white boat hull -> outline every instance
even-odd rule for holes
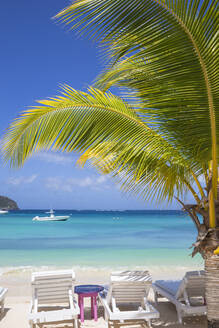
[[[41,217],[37,216],[33,218],[33,221],[64,221],[68,220],[69,216],[57,216]]]
[[[0,214],[7,214],[9,212],[6,210],[0,210]]]

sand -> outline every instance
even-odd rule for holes
[[[30,279],[32,270],[24,270],[16,271],[18,270],[5,273],[0,276],[0,286],[8,287],[8,292],[5,304],[5,312],[0,321],[0,328],[29,328],[27,317],[31,296]],[[162,300],[156,307],[160,313],[160,319],[156,320],[152,322],[152,327],[165,328],[178,328],[182,327],[193,328],[205,328],[207,325],[205,317],[192,317],[184,319],[184,325],[177,324],[177,319],[175,307],[171,303]],[[92,271],[91,272],[80,270],[75,270],[78,284],[92,283],[105,284],[109,281],[110,272],[102,270]],[[85,305],[85,321],[82,325],[79,320],[79,328],[108,328],[108,326],[103,317],[103,308],[100,306],[98,310],[98,321],[96,322],[90,318],[90,305],[88,300]],[[110,323],[109,328],[145,328],[148,327],[143,321],[135,322],[119,323]],[[59,325],[58,327],[65,328],[72,328],[72,325]],[[41,328],[51,327],[49,328],[57,327],[53,325],[45,325]]]

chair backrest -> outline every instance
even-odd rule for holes
[[[75,280],[75,275],[73,270],[62,270],[56,271],[38,272],[32,274],[32,292],[33,298],[37,298],[39,304],[56,304],[69,302],[69,290],[74,291],[73,285]]]
[[[192,298],[197,298],[199,297],[204,299],[205,295],[205,272],[203,271],[190,271],[192,272],[187,272],[184,278],[183,279],[181,284],[176,295],[177,298],[180,298],[182,295],[185,299],[187,296],[187,302],[188,300],[189,304]]]
[[[143,298],[148,296],[149,290],[151,286],[152,279],[148,271],[124,271],[122,272],[115,272],[111,274],[111,282],[109,290],[107,297],[107,302],[110,303],[113,296],[117,303],[130,303],[141,302]]]

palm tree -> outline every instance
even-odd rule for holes
[[[198,236],[194,244],[193,255],[199,252],[205,260],[206,278],[206,296],[209,328],[219,323],[219,212],[218,165],[219,119],[218,114],[218,34],[217,30],[218,14],[218,0],[171,0],[78,0],[55,16],[72,28],[85,33],[99,42],[108,57],[106,71],[97,79],[96,88],[91,88],[86,92],[79,92],[68,86],[64,85],[60,95],[47,100],[38,101],[38,105],[24,112],[10,126],[4,140],[3,150],[5,158],[13,166],[21,166],[33,152],[43,149],[54,149],[69,152],[75,151],[81,154],[79,162],[82,166],[87,160],[103,174],[109,174],[119,182],[124,190],[133,192],[145,199],[153,198],[170,201],[176,197],[195,224]],[[194,197],[194,204],[184,204],[183,197],[188,190]],[[108,91],[111,86],[118,86],[122,97],[115,96]]]

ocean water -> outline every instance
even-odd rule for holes
[[[181,211],[80,211],[69,210],[56,211],[57,215],[70,215],[70,220],[63,222],[43,222],[31,221],[36,214],[44,216],[45,211],[34,210],[16,211],[0,216],[0,268],[52,266],[50,267],[69,266],[84,268],[106,268],[110,269],[125,268],[151,268],[158,271],[173,270],[201,269],[203,265],[202,259],[198,256],[193,259],[188,255],[192,252],[189,248],[196,238],[196,230],[190,218]]]

